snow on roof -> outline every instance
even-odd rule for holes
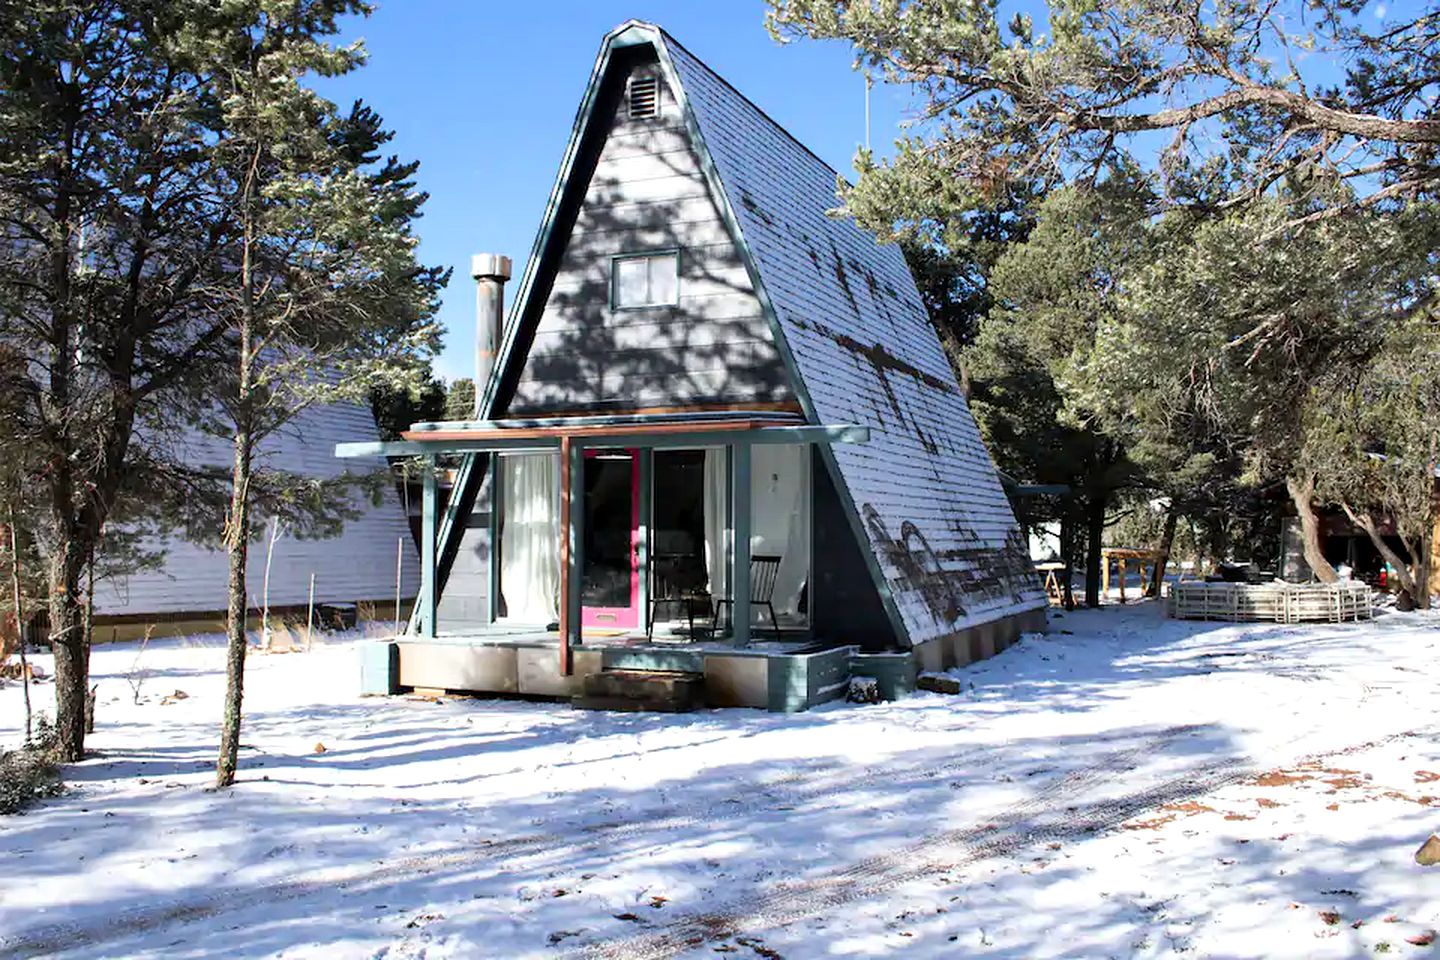
[[[774,313],[812,416],[820,422],[864,424],[872,428],[869,445],[835,445],[833,453],[841,475],[912,645],[1044,604],[1023,537],[955,375],[898,246],[883,245],[849,218],[828,214],[837,204],[837,173],[671,37],[657,28],[634,24],[655,34],[657,48],[668,58],[738,228]]]

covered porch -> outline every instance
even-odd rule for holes
[[[846,425],[811,425],[789,411],[752,411],[416,424],[398,443],[340,445],[337,455],[419,456],[427,462],[422,503],[420,592],[408,632],[394,643],[391,686],[554,697],[581,697],[588,677],[616,671],[654,671],[703,676],[708,704],[797,710],[841,692],[858,648],[815,630],[812,583],[813,469],[816,447],[868,441],[868,428]],[[464,532],[473,515],[487,527],[486,609],[459,622],[443,615],[445,543]],[[457,497],[441,510],[434,480],[439,458],[465,454],[464,471],[484,471],[489,479],[488,509],[471,512]]]

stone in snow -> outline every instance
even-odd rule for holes
[[[1420,846],[1415,855],[1416,862],[1423,866],[1433,866],[1440,863],[1440,836],[1433,834]]]

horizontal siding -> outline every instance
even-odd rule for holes
[[[282,534],[274,544],[270,575],[269,603],[274,606],[303,605],[307,599],[311,572],[316,576],[316,600],[324,603],[394,599],[397,545],[403,549],[402,592],[409,599],[419,591],[419,561],[395,486],[386,483],[378,505],[361,496],[354,502],[360,516],[346,523],[338,536],[324,539],[302,539]],[[151,543],[166,552],[162,567],[96,584],[96,614],[102,616],[130,616],[223,610],[227,606],[228,556],[221,551],[173,537]],[[384,458],[340,460],[333,455],[336,442],[379,439],[370,410],[354,405],[335,405],[307,410],[279,434],[266,440],[257,453],[257,464],[322,479],[386,469]],[[231,449],[224,440],[190,433],[173,443],[173,449],[195,465],[226,466],[230,461]],[[256,517],[255,529],[264,535],[251,545],[247,568],[247,584],[252,607],[261,605],[270,526],[264,517]]]
[[[709,189],[672,92],[663,91],[661,117],[633,121],[625,116],[596,119],[610,127],[531,342],[509,411],[515,414],[583,408],[622,408],[700,403],[791,400],[793,396],[783,363],[744,264]],[[610,309],[611,259],[617,254],[679,249],[679,303],[673,306],[628,310]]]

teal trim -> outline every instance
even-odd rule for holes
[[[854,653],[849,660],[850,675],[873,677],[877,682],[881,698],[885,700],[896,700],[915,692],[919,670],[914,654],[909,652],[891,653]]]
[[[625,312],[677,306],[679,301],[679,293],[681,262],[681,251],[678,247],[612,255],[610,259],[610,276],[608,296],[608,305],[611,312],[621,311]],[[618,262],[626,260],[657,258],[670,255],[675,261],[676,285],[675,300],[623,306],[617,304],[616,290],[618,277],[616,269]]]
[[[746,269],[767,320],[774,340],[791,380],[792,387],[808,420],[813,424],[819,420],[815,407],[759,270],[709,149],[662,35],[655,42],[657,55],[683,114],[704,174]],[[860,518],[858,507],[831,450],[822,446],[822,455],[843,505],[848,504],[847,517],[897,640],[908,643],[909,634]]]
[[[734,570],[734,550],[735,540],[734,517],[734,489],[732,465],[733,448],[729,446],[719,447],[724,461],[723,467],[725,482],[725,504],[723,542],[722,547],[724,554],[723,564],[728,576]]]
[[[730,457],[733,510],[731,515],[734,538],[730,591],[733,601],[731,608],[731,634],[735,645],[739,647],[749,646],[751,631],[751,579],[750,575],[751,555],[751,451],[748,446],[740,445],[732,448]]]
[[[356,645],[360,676],[360,692],[361,696],[382,695],[393,695],[401,692],[398,681],[399,669],[399,649],[397,643],[390,641],[362,641]]]
[[[767,663],[767,694],[769,711],[787,713],[798,712],[828,701],[842,698],[847,694],[850,674],[850,659],[856,648],[842,647],[813,653],[774,657]]]
[[[850,669],[850,658],[853,648],[840,648],[807,658],[807,675],[806,696],[808,705],[812,706],[825,702],[845,697],[848,692]]]
[[[804,424],[803,415],[798,412],[692,409],[679,408],[675,412],[654,414],[636,413],[595,413],[568,415],[506,417],[489,420],[474,419],[415,423],[408,430],[418,433],[475,429],[510,429],[611,427],[616,428],[679,423],[693,423],[734,420],[739,417],[755,422],[779,426]]]
[[[643,650],[631,651],[615,648],[602,648],[602,669],[622,669],[668,671],[703,673],[705,654],[686,650],[664,651]]]
[[[619,446],[659,448],[672,447],[698,447],[724,445],[743,447],[762,444],[799,444],[868,443],[870,436],[869,427],[848,425],[824,425],[820,426],[765,426],[741,431],[711,432],[701,431],[660,434],[640,433],[627,434],[622,432],[611,435],[587,437],[581,440],[587,447],[604,446]]]
[[[802,657],[773,658],[767,662],[767,695],[769,712],[788,713],[803,711],[808,705],[806,665]]]
[[[638,451],[638,461],[640,497],[638,524],[637,564],[638,570],[638,601],[642,627],[648,623],[651,581],[650,572],[650,560],[653,519],[654,450],[642,449]]]
[[[489,518],[489,590],[487,600],[487,620],[492,624],[498,619],[501,596],[501,558],[503,522],[502,510],[506,509],[499,455],[493,453],[486,456],[487,472],[491,479],[491,508]],[[455,489],[460,489],[458,476]]]
[[[723,432],[697,430],[668,433],[626,432],[624,427],[617,427],[616,432],[572,437],[572,448],[618,448],[623,447],[648,449],[710,447],[721,445],[744,447],[760,444],[802,444],[867,443],[871,434],[868,427],[851,425],[791,426],[778,425]],[[421,440],[412,442],[415,454],[480,453],[504,451],[553,451],[560,446],[560,435],[534,439],[487,438]]]
[[[420,612],[420,632],[423,637],[432,638],[436,635],[437,585],[436,553],[437,527],[437,464],[432,454],[424,459],[421,531],[421,580],[419,600],[417,604]]]
[[[375,441],[373,442],[342,442],[336,444],[334,455],[338,458],[350,458],[383,456],[388,457],[403,457],[418,456],[426,453],[426,448],[409,441]]]
[[[456,535],[459,506],[464,499],[463,492],[469,484],[478,456],[473,453],[463,456],[450,492],[445,509],[441,516],[437,536],[437,596],[442,593],[449,573],[445,562],[451,537]],[[416,633],[419,629],[419,605],[412,609],[406,633]],[[496,600],[493,593],[490,598],[491,618],[493,622]],[[460,525],[458,535],[463,535],[464,526]],[[492,523],[495,516],[492,511]]]
[[[653,42],[653,33],[644,22],[632,19],[613,30],[609,36],[611,47],[620,48],[641,45]]]
[[[571,649],[578,649],[582,643],[582,593],[583,584],[584,462],[584,448],[578,445],[572,445],[568,464],[562,464],[562,469],[570,470],[569,527],[568,551],[569,569],[561,571],[561,575],[567,577],[569,583],[567,621]]]

